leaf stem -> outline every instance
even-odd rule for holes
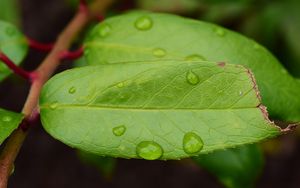
[[[67,51],[62,51],[60,54],[60,59],[63,60],[74,60],[80,58],[83,54],[83,47],[78,48],[77,50],[73,51],[65,50]]]
[[[27,41],[29,46],[34,49],[36,49],[40,51],[44,51],[46,52],[51,51],[54,45],[53,43],[41,43],[33,39],[27,37]]]
[[[88,22],[95,18],[99,13],[103,13],[108,7],[112,2],[114,0],[95,0],[89,8],[88,14],[80,9],[74,17],[58,37],[56,42],[48,55],[38,68],[34,72],[35,78],[32,83],[28,96],[22,111],[26,118],[29,122],[34,115],[35,111],[38,107],[39,96],[42,88],[45,83],[51,76],[59,65],[60,63],[60,53],[63,51],[68,50],[72,42],[76,37],[79,32],[86,26]],[[28,132],[29,131],[23,130],[20,126],[9,138],[0,156],[0,188],[6,188],[9,176],[11,172],[13,164],[21,147],[23,142]]]
[[[32,80],[34,74],[31,73],[26,71],[19,67],[8,57],[4,54],[5,53],[0,52],[0,58],[1,62],[2,62],[12,71],[17,75],[21,76],[22,77],[27,80]]]

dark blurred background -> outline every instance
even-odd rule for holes
[[[112,187],[116,188],[123,187],[142,188],[153,187],[183,187],[187,188],[202,187],[218,188],[222,186],[215,177],[200,168],[189,160],[163,162],[159,161],[130,160],[120,159],[116,161],[103,160],[104,167],[88,164],[85,160],[85,156],[78,157],[77,152],[47,135],[40,125],[36,125],[30,132],[19,155],[15,164],[15,171],[10,180],[9,187],[14,188],[44,188],[87,187],[92,188],[101,187]],[[295,0],[184,0],[125,0],[117,2],[113,8],[109,11],[108,15],[112,16],[126,10],[138,8],[166,12],[170,12],[198,19],[214,22],[234,30],[241,32],[263,44],[274,53],[295,77],[300,77],[300,1]],[[4,19],[19,25],[23,32],[28,36],[42,42],[52,42],[72,17],[76,9],[77,0],[53,0],[49,1],[33,0],[17,0],[14,6],[5,5],[10,0],[0,0],[0,19]],[[299,133],[295,132],[262,144],[266,158],[265,166],[262,174],[257,183],[257,187],[262,188],[298,188],[300,184],[300,145]],[[0,84],[0,107],[20,112],[28,92],[29,84],[18,77],[12,75]],[[28,70],[32,70],[42,61],[46,54],[31,49],[22,67]],[[70,67],[70,62],[64,62],[60,68],[62,70]]]

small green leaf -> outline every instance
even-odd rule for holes
[[[1,109],[0,110],[0,146],[4,140],[18,127],[21,122],[23,118],[23,115],[21,114],[16,113],[8,111]]]
[[[42,124],[48,133],[70,146],[99,155],[128,158],[141,158],[150,160],[159,159],[178,159],[210,152],[217,150],[260,141],[280,134],[280,130],[271,122],[267,119],[266,112],[260,102],[253,76],[248,70],[238,65],[190,61],[157,61],[151,62],[124,63],[82,67],[58,74],[48,81],[42,91],[40,102]]]
[[[124,15],[118,16],[108,19],[94,28],[87,37],[85,44],[85,54],[87,61],[90,65],[135,61],[140,61],[170,59],[175,59],[180,60],[193,58],[204,59],[215,62],[226,62],[234,64],[241,64],[253,71],[257,80],[260,91],[261,91],[263,104],[267,106],[270,113],[273,118],[291,121],[300,121],[300,85],[286,70],[269,51],[254,41],[236,33],[213,24],[184,18],[172,15],[146,12],[133,12]],[[140,21],[142,17],[145,23],[151,23],[151,27],[144,29],[139,28],[136,23]]]
[[[79,150],[77,152],[79,158],[83,163],[96,167],[105,178],[110,179],[116,167],[117,161],[117,159],[108,157],[103,157],[93,154],[83,151]]]
[[[250,188],[254,187],[255,182],[262,170],[264,161],[262,152],[258,145],[245,145],[237,148],[221,151],[217,151],[211,154],[198,156],[199,157],[193,157],[194,161],[217,177],[227,188]]]
[[[10,58],[15,64],[19,65],[22,61],[27,53],[28,49],[28,45],[26,39],[20,31],[13,25],[9,23],[0,20],[0,52],[2,52]],[[12,72],[0,61],[0,81],[2,80]]]

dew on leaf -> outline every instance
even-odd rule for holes
[[[76,88],[73,86],[74,87],[70,87],[68,91],[70,94],[74,94],[76,92]]]
[[[207,59],[201,55],[197,54],[193,54],[188,56],[185,58],[185,60],[190,61],[196,61],[197,60],[204,61]]]
[[[141,17],[140,17],[136,20],[134,24],[135,26],[138,30],[142,30],[143,31],[148,30],[152,28],[153,23],[152,19],[148,16],[143,16]]]
[[[123,125],[119,125],[121,126],[114,127],[113,130],[112,129],[114,135],[117,136],[122,136],[126,131],[126,127]]]
[[[153,141],[142,141],[137,145],[136,150],[137,155],[142,158],[148,160],[154,160],[158,159],[162,156],[163,152],[163,150],[161,146],[157,143]]]
[[[98,31],[98,33],[101,37],[105,37],[109,35],[111,31],[111,26],[106,23],[105,23],[101,25]]]
[[[166,55],[166,51],[164,49],[160,48],[155,48],[153,51],[153,55],[160,58],[165,56]]]
[[[194,154],[200,152],[203,147],[203,142],[200,136],[199,136],[193,132],[189,132],[185,134],[183,140],[183,148],[185,152],[185,153],[190,154]]]
[[[12,119],[12,117],[8,116],[4,116],[3,118],[2,116],[2,121],[5,122],[10,122]]]
[[[119,82],[117,85],[118,88],[120,88],[124,87],[125,84],[123,82]]]
[[[12,36],[16,34],[17,30],[13,27],[7,27],[5,31],[7,35]]]
[[[199,83],[199,79],[198,75],[197,75],[192,71],[191,70],[187,72],[186,77],[188,83],[192,85],[195,85]]]
[[[215,31],[216,34],[221,37],[225,36],[225,30],[221,28],[216,28]]]
[[[53,102],[55,103],[50,104],[50,109],[54,110],[58,107],[58,103],[57,102]]]

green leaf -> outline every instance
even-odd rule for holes
[[[19,12],[19,8],[17,2],[17,0],[0,0],[0,5],[1,9],[0,14],[0,20],[3,20],[8,21],[12,23],[19,24],[20,19]]]
[[[80,160],[84,163],[88,165],[90,165],[97,168],[105,178],[110,179],[116,167],[117,161],[115,158],[106,157],[102,157],[94,154],[89,153],[84,151],[78,150],[77,153]]]
[[[210,172],[214,175],[228,188],[250,188],[254,187],[255,181],[261,172],[262,170],[264,161],[262,152],[258,145],[245,145],[240,147],[232,149],[221,151],[217,151],[211,154],[198,156],[193,158],[199,165]]]
[[[234,147],[240,145],[255,142],[281,134],[279,128],[267,119],[266,113],[260,102],[253,77],[249,71],[241,66],[228,64],[218,64],[209,62],[183,61],[156,61],[150,62],[124,63],[82,67],[58,74],[48,81],[42,91],[40,101],[41,117],[42,123],[47,132],[57,139],[72,147],[100,155],[128,158],[142,158],[150,160],[157,159],[178,159],[210,152],[219,149]]]
[[[261,91],[263,104],[267,106],[272,117],[279,119],[291,121],[300,121],[300,84],[291,76],[271,53],[266,49],[252,40],[245,37],[239,34],[210,23],[203,22],[172,15],[144,12],[133,12],[120,16],[114,17],[105,21],[94,28],[87,37],[85,44],[85,54],[87,61],[90,65],[134,61],[173,59],[181,60],[186,59],[204,59],[216,62],[226,62],[234,64],[241,64],[253,71],[257,80],[260,91]]]
[[[13,25],[9,23],[0,20],[0,52],[4,53],[6,55],[17,65],[19,65],[22,61],[27,53],[28,49],[28,45],[26,39],[22,33]],[[2,80],[12,72],[0,61],[0,81]]]
[[[18,127],[21,122],[23,118],[23,115],[21,114],[16,113],[8,111],[1,109],[0,110],[0,146],[4,140]]]

